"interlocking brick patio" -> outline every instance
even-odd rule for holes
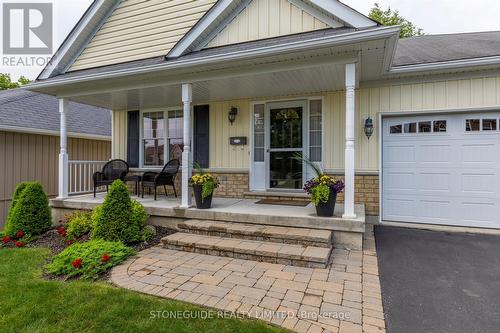
[[[367,225],[363,247],[363,251],[334,249],[331,266],[327,269],[298,267],[214,256],[166,249],[160,246],[141,251],[138,255],[112,270],[111,281],[118,286],[149,294],[193,303],[219,310],[230,311],[253,318],[257,318],[297,332],[338,332],[342,333],[357,332],[385,332],[385,326],[373,229],[372,225]]]

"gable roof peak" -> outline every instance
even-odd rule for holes
[[[169,58],[175,58],[203,48],[244,9],[254,0],[219,0],[197,23],[169,52],[166,57]],[[288,2],[325,23],[330,27],[335,28],[339,26],[338,22],[342,22],[345,26],[359,29],[377,26],[379,24],[348,6],[336,0],[287,0]]]

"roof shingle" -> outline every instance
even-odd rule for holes
[[[7,126],[24,127],[28,129],[37,129],[59,131],[60,125],[60,117],[58,107],[58,99],[53,96],[30,91],[23,89],[13,89],[11,90],[0,91],[0,126]],[[67,120],[68,132],[81,134],[111,136],[111,114],[109,110],[97,107],[79,103],[70,102]]]

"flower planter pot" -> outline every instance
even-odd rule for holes
[[[334,214],[334,210],[336,201],[337,193],[331,189],[330,188],[329,200],[325,203],[319,203],[316,207],[317,216],[324,217],[332,217]]]
[[[211,208],[213,193],[207,197],[203,199],[202,198],[202,188],[204,188],[200,185],[193,185],[193,189],[194,195],[195,196],[196,208],[201,209],[207,209]]]

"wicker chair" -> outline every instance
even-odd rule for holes
[[[179,167],[180,163],[178,159],[173,159],[168,162],[164,167],[161,172],[145,172],[142,177],[142,197],[144,197],[144,191],[145,187],[149,188],[149,193],[151,193],[151,188],[154,188],[154,200],[158,199],[157,198],[157,186],[163,186],[165,191],[165,196],[167,193],[166,186],[172,186],[176,198],[177,196],[175,185],[175,178],[178,172]]]
[[[112,184],[114,180],[121,179],[123,182],[129,171],[129,165],[124,161],[119,159],[115,159],[110,161],[105,164],[101,172],[96,172],[93,174],[94,194],[94,199],[96,196],[96,191],[97,187],[102,186],[106,186],[106,190],[108,190],[108,186]]]

